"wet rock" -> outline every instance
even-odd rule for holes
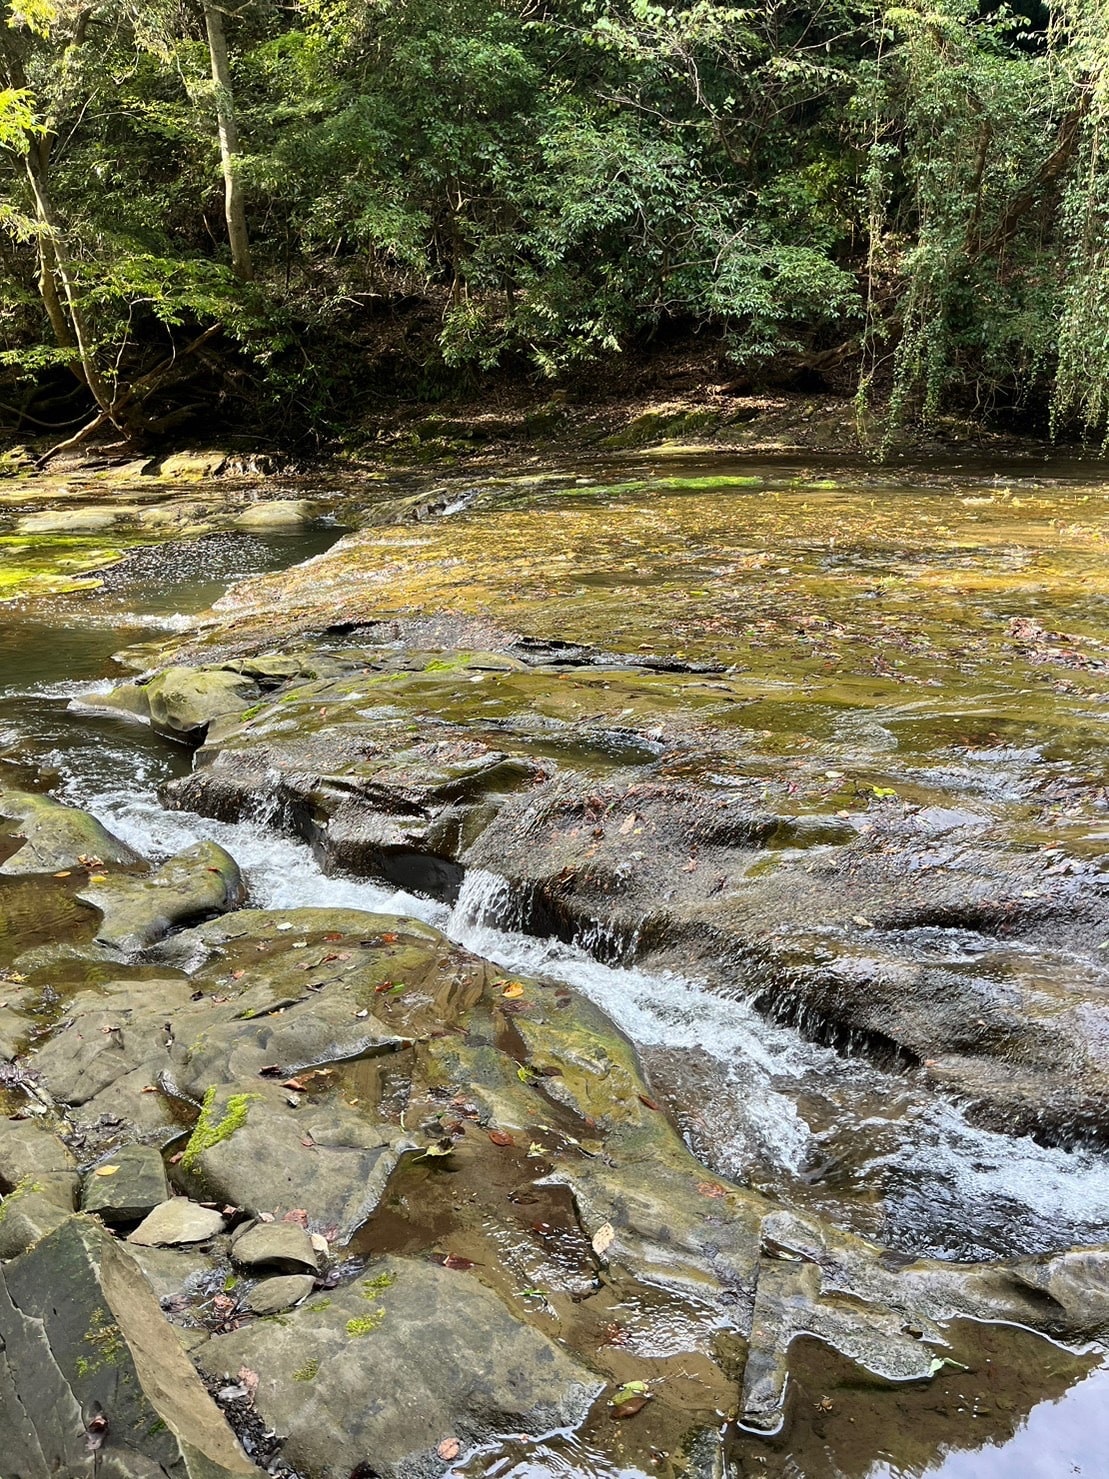
[[[146,1246],[161,1247],[204,1242],[223,1231],[226,1224],[222,1214],[182,1197],[173,1197],[157,1206],[128,1237],[127,1242]]]
[[[241,713],[259,697],[259,687],[247,676],[220,669],[209,670],[175,667],[160,673],[145,686],[151,726],[160,734],[189,743],[200,742],[212,720],[227,714]]]
[[[252,1313],[261,1316],[279,1313],[298,1304],[312,1292],[315,1281],[311,1274],[292,1274],[265,1279],[254,1286],[245,1296],[243,1302],[244,1307]]]
[[[46,1126],[34,1120],[0,1119],[0,1192],[9,1191],[20,1182],[47,1175],[73,1175],[76,1171],[76,1159],[68,1147]]]
[[[191,1143],[177,1172],[187,1186],[201,1190],[209,1197],[251,1212],[283,1216],[286,1212],[307,1208],[318,1227],[329,1227],[339,1241],[346,1241],[380,1204],[390,1177],[404,1153],[417,1147],[414,1139],[391,1127],[380,1127],[354,1111],[332,1101],[296,1109],[264,1085],[248,1096],[227,1085],[204,1099],[208,1121],[199,1140]]]
[[[73,1219],[0,1271],[0,1429],[4,1434],[4,1467],[9,1474],[92,1476],[109,1468],[135,1475],[179,1474],[184,1479],[221,1479],[258,1472],[248,1460],[184,1354],[138,1267],[115,1241],[89,1220]],[[94,1419],[106,1419],[104,1445],[88,1441]]]
[[[236,515],[232,521],[234,527],[251,531],[298,528],[310,522],[314,516],[314,505],[307,499],[272,499],[252,504]]]
[[[99,1165],[91,1169],[85,1179],[81,1205],[84,1212],[97,1214],[109,1224],[134,1222],[144,1218],[159,1205],[169,1200],[170,1194],[161,1153],[155,1147],[144,1145],[124,1145],[103,1159]]]
[[[125,954],[135,953],[167,935],[172,930],[235,907],[243,898],[244,886],[235,860],[215,843],[203,841],[173,857],[146,878],[115,877],[89,885],[77,896],[101,911],[103,918],[97,934],[97,943]]]
[[[55,1174],[22,1181],[7,1195],[0,1199],[0,1259],[15,1258],[69,1220],[74,1212],[79,1181],[73,1174]]]
[[[120,522],[121,514],[119,509],[91,506],[63,509],[51,509],[22,516],[17,522],[16,528],[19,533],[33,535],[68,533],[99,533]]]
[[[318,1269],[318,1256],[307,1231],[295,1223],[284,1222],[258,1223],[233,1237],[231,1254],[233,1262],[244,1268],[274,1268],[286,1273],[297,1274],[306,1271],[313,1273]]]
[[[135,1098],[140,1097],[142,1087],[153,1085],[166,1061],[167,1045],[174,1032],[169,1020],[180,1014],[179,1029],[185,1031],[193,991],[187,981],[172,980],[110,983],[100,990],[75,993],[69,1003],[69,1013],[50,1038],[43,1043],[35,1057],[36,1070],[57,1101],[78,1107],[89,1103],[113,1085],[134,1074]]]
[[[133,864],[142,860],[129,846],[115,837],[89,814],[63,805],[49,796],[6,789],[0,791],[0,815],[14,821],[25,843],[0,866],[0,874],[50,873],[79,867],[81,858],[95,858],[105,863]]]
[[[423,1262],[393,1258],[371,1265],[354,1284],[294,1309],[279,1326],[253,1326],[212,1340],[197,1354],[203,1368],[218,1376],[246,1366],[260,1375],[254,1402],[268,1424],[288,1436],[282,1453],[286,1461],[322,1479],[345,1479],[359,1467],[387,1479],[440,1471],[435,1449],[446,1434],[456,1434],[465,1446],[503,1432],[540,1431],[573,1423],[582,1415],[600,1383],[544,1335],[523,1324],[482,1284]]]

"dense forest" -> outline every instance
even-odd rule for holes
[[[1109,405],[1109,149],[1109,16],[1102,0],[1021,1],[1017,9],[983,0],[766,0],[747,9],[710,0],[287,0],[8,0],[0,24],[0,140],[5,178],[0,239],[0,400],[9,430],[59,441],[113,428],[136,442],[203,424],[254,425],[276,438],[334,440],[383,383],[428,400],[497,372],[557,383],[637,346],[700,334],[750,383],[833,383],[897,423],[957,407],[974,415],[1022,417],[1037,428],[1103,434]]]

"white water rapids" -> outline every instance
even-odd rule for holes
[[[162,808],[155,793],[165,767],[141,740],[145,731],[119,724],[108,742],[80,744],[80,720],[72,720],[75,741],[44,756],[60,773],[59,797],[87,809],[145,856],[165,858],[204,837],[216,841],[237,858],[256,906],[348,908],[413,915],[443,930],[452,940],[516,973],[557,977],[588,995],[636,1043],[667,1095],[694,1149],[718,1171],[799,1200],[884,1241],[910,1251],[950,1257],[1004,1255],[1109,1239],[1109,1158],[1097,1150],[1052,1148],[975,1127],[957,1106],[927,1093],[910,1079],[807,1041],[795,1030],[766,1021],[740,996],[684,977],[602,965],[578,946],[530,937],[503,927],[511,904],[504,881],[481,871],[469,874],[454,909],[369,880],[324,874],[308,846],[267,826],[266,818],[230,824]]]

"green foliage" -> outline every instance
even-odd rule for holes
[[[747,375],[783,374],[832,359],[860,364],[862,399],[888,396],[891,420],[933,416],[954,402],[987,408],[1052,402],[1056,424],[1105,428],[1109,409],[1109,192],[1102,135],[1109,99],[1109,0],[1065,0],[1036,28],[999,0],[913,0],[879,9],[853,1],[743,8],[699,0],[499,0],[254,0],[226,12],[241,146],[233,172],[245,193],[257,284],[243,284],[230,272],[213,83],[200,11],[171,0],[23,0],[0,11],[0,164],[7,176],[0,216],[0,374],[48,383],[78,367],[74,340],[112,398],[148,409],[147,376],[218,324],[227,397],[248,393],[278,416],[328,427],[348,418],[364,338],[392,304],[423,301],[438,315],[438,351],[421,369],[429,388],[443,367],[476,373],[513,360],[553,377],[671,324],[709,327]],[[43,262],[60,270],[55,304],[39,297]],[[49,226],[33,182],[36,167],[54,202]]]

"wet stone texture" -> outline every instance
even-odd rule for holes
[[[206,843],[156,868],[87,832],[92,820],[9,786],[6,878],[14,906],[0,929],[7,999],[0,1012],[9,1132],[0,1136],[0,1253],[12,1271],[79,1243],[94,1282],[118,1257],[154,1300],[157,1381],[173,1383],[187,1355],[206,1379],[162,1423],[180,1450],[165,1472],[217,1474],[272,1457],[306,1479],[500,1473],[866,1476],[883,1453],[920,1472],[947,1448],[1008,1439],[1033,1405],[1082,1379],[1096,1358],[1068,1349],[1109,1335],[1109,1252],[1099,1247],[965,1264],[895,1254],[822,1214],[713,1171],[693,1154],[636,1050],[598,1007],[557,980],[508,972],[414,919],[344,909],[243,909],[235,860]],[[669,475],[602,488],[492,486],[450,521],[355,533],[307,568],[239,585],[192,634],[129,654],[135,682],[81,699],[84,710],[118,708],[198,747],[193,772],[167,789],[168,805],[226,820],[259,817],[306,840],[326,868],[370,875],[453,903],[464,889],[485,922],[577,943],[606,961],[688,973],[825,1043],[900,1064],[921,1094],[961,1100],[983,1123],[1064,1143],[1103,1138],[1109,1099],[1105,764],[1092,739],[1109,671],[1092,594],[1105,574],[1100,504],[994,489],[977,501],[887,489],[879,500],[825,486],[755,489],[740,475],[705,483]],[[79,1187],[138,1148],[161,1158],[171,1194],[125,1244],[75,1209]],[[74,1462],[94,1417],[64,1350],[54,1355],[81,1416]],[[118,1394],[98,1389],[113,1449]],[[50,1472],[39,1434],[26,1473]],[[35,1340],[72,1346],[75,1336],[48,1326]],[[983,1418],[971,1435],[958,1415],[967,1400]]]

